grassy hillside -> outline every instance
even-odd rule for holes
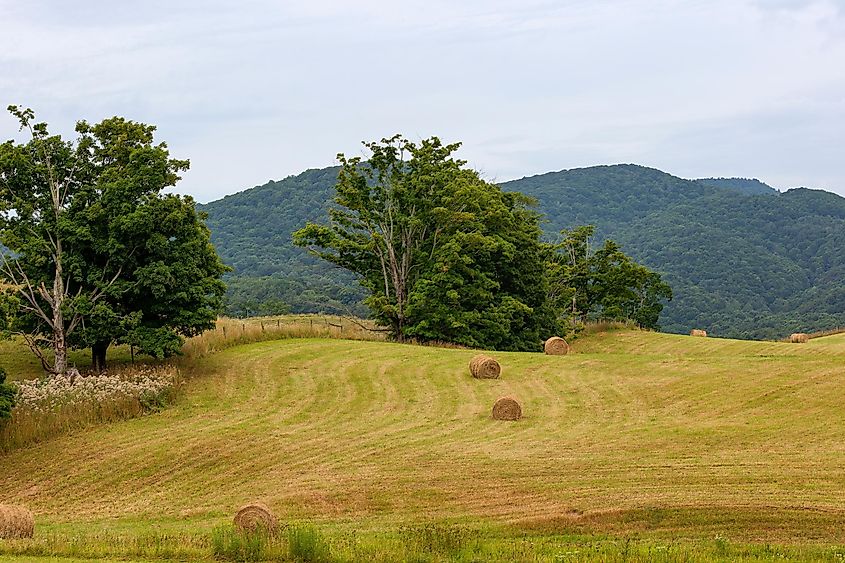
[[[664,310],[660,321],[665,331],[684,333],[695,327],[723,336],[743,338],[779,338],[797,331],[811,332],[845,325],[845,288],[839,281],[845,277],[845,199],[829,192],[800,189],[781,194],[758,181],[738,179],[685,180],[657,170],[633,165],[615,165],[553,172],[505,183],[503,188],[534,196],[547,219],[544,229],[552,241],[560,229],[582,224],[596,224],[599,238],[610,237],[623,244],[623,249],[639,261],[664,274],[674,289],[675,298]],[[276,296],[288,302],[294,312],[366,312],[355,306],[362,294],[350,274],[318,262],[290,243],[290,233],[308,220],[323,220],[331,198],[336,168],[314,170],[236,194],[204,206],[215,243],[224,259],[236,268],[228,295],[232,314],[256,310],[255,304]]]
[[[195,361],[183,401],[162,413],[80,432],[0,457],[0,488],[5,502],[29,504],[39,517],[39,532],[57,553],[82,557],[86,543],[107,539],[133,553],[153,534],[164,534],[189,551],[203,552],[211,528],[228,520],[239,505],[260,498],[283,519],[316,522],[341,553],[354,553],[353,542],[377,538],[389,547],[403,529],[421,522],[449,523],[484,531],[502,549],[524,549],[552,560],[564,545],[594,546],[610,538],[638,537],[652,547],[668,540],[690,542],[692,553],[710,553],[716,535],[728,542],[815,544],[814,557],[833,557],[832,545],[845,543],[845,416],[841,404],[845,358],[845,334],[819,338],[803,345],[707,339],[624,330],[587,336],[567,358],[524,353],[496,353],[504,368],[501,380],[481,381],[469,378],[466,366],[474,351],[337,340],[307,339],[259,343],[230,349]],[[509,394],[521,400],[526,418],[516,423],[494,422],[489,415],[494,399]],[[73,541],[81,551],[66,552]]]

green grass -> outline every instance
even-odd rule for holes
[[[44,372],[39,361],[26,347],[21,340],[16,339],[0,340],[0,366],[7,370],[9,380],[36,379],[44,376]],[[91,365],[90,350],[71,350],[69,357],[70,365],[74,366],[83,371],[89,369]],[[109,360],[115,364],[126,364],[130,362],[131,355],[128,346],[115,346],[110,349]]]
[[[814,339],[806,344],[734,341],[617,330],[584,336],[566,358],[522,353],[494,353],[504,369],[500,380],[482,381],[469,378],[467,365],[474,351],[331,339],[295,339],[251,344],[192,359],[182,365],[190,380],[178,405],[154,415],[91,428],[0,457],[1,500],[29,505],[38,517],[36,540],[0,545],[0,553],[50,556],[212,560],[214,530],[227,526],[239,505],[257,499],[271,506],[281,521],[307,531],[302,554],[312,543],[334,560],[507,561],[783,560],[845,561],[845,411],[841,394],[845,383],[845,334]],[[515,424],[490,420],[491,404],[502,394],[519,398],[525,417]],[[287,531],[266,546],[273,559],[296,560]]]

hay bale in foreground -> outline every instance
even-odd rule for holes
[[[805,333],[792,333],[789,340],[792,343],[807,343],[809,340],[809,335]]]
[[[7,505],[0,504],[0,539],[9,539],[32,538],[34,531],[34,518],[32,512],[26,508],[21,506]]]
[[[699,337],[707,337],[707,333],[705,330],[697,329],[692,329],[690,333],[690,336]]]
[[[548,355],[566,355],[570,351],[570,347],[566,341],[562,337],[553,336],[544,342],[544,352]]]
[[[492,411],[492,417],[496,420],[512,421],[519,420],[522,416],[522,412],[520,404],[514,399],[510,397],[502,397],[497,400],[494,405]]]
[[[490,356],[484,355],[477,355],[471,359],[469,366],[472,376],[476,378],[485,379],[495,379],[499,377],[501,373],[501,368],[498,362]]]
[[[253,532],[259,530],[273,531],[277,528],[278,524],[276,517],[268,507],[261,503],[253,503],[246,505],[239,509],[234,518],[234,524],[239,530]]]

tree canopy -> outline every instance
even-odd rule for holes
[[[572,323],[581,323],[591,320],[610,320],[633,321],[641,327],[656,330],[660,328],[658,322],[664,301],[672,300],[672,290],[659,274],[634,261],[622,251],[618,244],[609,239],[596,249],[591,248],[596,227],[589,225],[561,231],[563,241],[554,246],[556,251],[548,265],[550,297],[559,311],[566,311],[566,315]]]
[[[4,269],[22,308],[12,328],[27,336],[36,354],[46,342],[50,343],[57,358],[65,346],[91,347],[95,367],[104,368],[106,349],[113,343],[133,344],[142,353],[163,357],[178,352],[183,338],[213,327],[226,288],[220,278],[226,270],[210,241],[210,233],[190,198],[162,192],[177,183],[180,173],[188,168],[188,161],[171,158],[165,143],[154,143],[155,127],[116,117],[92,125],[82,121],[76,125],[77,138],[69,142],[48,133],[46,124],[36,124],[31,110],[11,109],[33,136],[25,145],[9,141],[0,146],[0,204],[2,211],[0,240],[10,251]],[[48,370],[59,373],[67,368],[55,360]]]
[[[308,247],[317,255],[356,274],[368,294],[365,300],[377,322],[388,328],[392,336],[401,341],[411,337],[423,341],[442,340],[472,346],[533,351],[557,329],[555,313],[547,304],[543,272],[547,250],[540,241],[539,215],[529,209],[530,200],[520,194],[503,192],[499,187],[486,182],[453,155],[459,144],[444,145],[436,136],[417,144],[398,135],[380,142],[364,143],[371,155],[365,162],[360,157],[346,158],[342,153],[330,225],[310,223],[293,234],[296,245]]]

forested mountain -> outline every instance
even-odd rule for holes
[[[235,315],[275,314],[274,300],[282,300],[292,312],[317,312],[365,315],[368,311],[360,302],[364,295],[352,275],[311,256],[304,250],[292,244],[291,233],[309,221],[325,221],[327,207],[332,201],[338,166],[322,169],[313,169],[277,182],[270,182],[198,207],[209,214],[207,223],[212,232],[212,239],[225,263],[233,267],[235,272],[228,278],[227,313]]]
[[[660,323],[666,331],[686,332],[693,327],[706,329],[716,335],[747,338],[778,337],[794,332],[826,329],[845,325],[845,227],[845,198],[823,191],[797,189],[781,193],[756,180],[730,179],[684,180],[654,169],[631,165],[612,165],[554,172],[503,183],[505,190],[522,192],[538,199],[538,209],[546,215],[545,231],[551,241],[561,229],[587,223],[597,225],[597,239],[612,237],[636,260],[662,273],[673,288],[675,297],[664,310]],[[325,220],[337,167],[307,172],[230,196],[204,206],[214,241],[225,262],[237,269],[230,282],[229,306],[232,313],[262,313],[261,304],[272,298],[284,300],[293,311],[363,312],[358,302],[362,294],[349,274],[317,261],[291,244],[290,233],[309,220]]]

